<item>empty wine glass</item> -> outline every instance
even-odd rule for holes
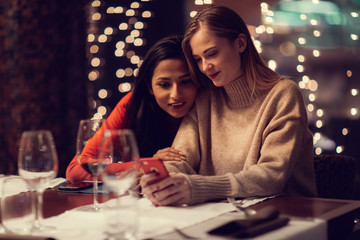
[[[105,157],[99,158],[99,149],[102,143],[104,135],[104,132],[106,128],[105,124],[105,120],[101,119],[86,119],[80,121],[78,130],[77,141],[77,145],[76,145],[78,161],[81,166],[93,177],[93,205],[88,207],[81,208],[81,210],[90,211],[98,211],[100,208],[97,197],[98,195],[98,177],[107,167],[111,162],[111,158]]]
[[[137,200],[137,195],[134,190],[137,184],[137,166],[139,159],[139,153],[137,144],[133,132],[128,129],[124,129],[120,130],[110,130],[106,131],[100,153],[101,157],[111,157],[114,163],[126,163],[126,169],[120,172],[116,172],[105,171],[102,175],[104,186],[116,194],[116,200],[107,202],[104,208],[105,215],[107,222],[106,224],[107,228],[106,233],[116,239],[135,239],[135,235],[137,224],[137,210],[136,206]]]
[[[54,139],[52,133],[47,130],[39,130],[35,131],[26,131],[22,133],[19,150],[18,161],[18,171],[20,176],[36,191],[37,197],[37,213],[33,231],[43,231],[51,229],[47,226],[43,226],[41,222],[43,217],[42,209],[43,199],[43,192],[49,185],[50,180],[56,177],[58,170],[58,159]]]

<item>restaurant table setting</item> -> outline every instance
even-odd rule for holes
[[[70,209],[61,214],[43,219],[41,223],[45,226],[52,227],[49,231],[44,231],[40,233],[25,232],[26,235],[43,236],[48,238],[61,239],[116,239],[117,233],[112,230],[121,229],[121,225],[130,229],[129,223],[133,224],[135,236],[128,239],[184,239],[186,234],[198,239],[222,239],[246,237],[254,237],[254,239],[267,239],[280,233],[284,239],[288,236],[299,236],[298,240],[307,235],[316,236],[320,239],[326,239],[326,223],[318,219],[293,219],[279,215],[275,208],[261,208],[252,216],[246,217],[244,212],[238,211],[233,204],[226,201],[218,202],[208,202],[191,206],[165,207],[155,207],[145,198],[130,195],[122,197],[122,201],[130,200],[134,208],[129,208],[116,218],[113,213],[117,212],[111,207],[118,199],[112,197],[100,204],[101,210],[95,212],[82,210],[82,205],[78,208]],[[20,176],[2,176],[1,181],[11,179],[13,187],[7,195],[17,195],[28,190],[22,185]],[[242,200],[242,207],[249,207],[277,196],[267,198],[254,198]],[[64,182],[64,178],[56,178],[51,181],[47,188],[53,188]],[[1,226],[0,233],[13,236]],[[28,222],[20,222],[26,229]],[[131,220],[131,216],[135,211],[136,217]],[[106,195],[106,191],[100,191],[102,195]],[[2,205],[1,211],[3,216],[4,209]],[[62,191],[57,194],[67,194]],[[110,225],[115,222],[115,227]],[[79,194],[90,194],[86,193],[75,193]],[[255,228],[260,226],[260,229]]]

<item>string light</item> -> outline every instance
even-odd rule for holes
[[[154,16],[152,12],[147,8],[151,2],[146,0],[125,2],[114,3],[110,3],[106,1],[95,0],[91,2],[89,24],[87,38],[89,45],[89,58],[91,69],[88,74],[89,81],[93,82],[105,77],[110,78],[104,74],[105,59],[103,56],[106,48],[109,48],[109,44],[115,40],[115,48],[113,49],[114,57],[118,58],[121,63],[121,67],[115,70],[115,79],[119,80],[117,92],[124,94],[131,90],[131,82],[138,71],[139,64],[142,62],[140,55],[136,53],[136,49],[145,45],[146,41],[142,36],[142,32],[147,28],[146,21]],[[98,100],[94,100],[92,106],[95,111],[94,117],[99,118],[104,117],[109,112],[104,104],[101,104],[102,100],[109,99],[113,95],[109,89],[102,88],[97,91]],[[113,26],[112,22],[106,23],[107,19],[111,17],[121,19],[121,21],[112,21],[118,23],[118,25]]]
[[[322,30],[327,26],[347,24],[348,33],[343,35],[343,41],[339,44],[353,44],[349,47],[359,49],[359,32],[352,26],[357,24],[356,22],[350,23],[334,17],[337,14],[336,9],[342,14],[346,11],[342,11],[337,3],[314,0],[305,2],[289,0],[285,0],[275,4],[274,12],[271,5],[267,3],[261,3],[262,24],[255,28],[256,33],[260,35],[269,34],[266,30],[270,27],[274,30],[270,34],[286,35],[291,36],[295,31],[298,37],[292,38],[285,38],[283,42],[279,43],[279,49],[282,56],[290,57],[293,56],[297,58],[297,62],[294,67],[300,78],[298,82],[299,87],[307,98],[303,98],[307,101],[306,107],[312,123],[314,124],[318,132],[314,134],[314,154],[321,154],[325,151],[333,151],[339,153],[343,153],[346,148],[340,144],[335,144],[335,142],[324,135],[328,128],[323,128],[327,123],[327,119],[331,118],[334,110],[326,111],[326,107],[320,107],[329,96],[320,95],[319,92],[321,79],[311,79],[315,77],[322,78],[322,72],[312,69],[321,66],[322,56],[326,56],[329,48],[327,40],[332,33]],[[344,118],[355,119],[360,119],[359,91],[358,87],[353,86],[347,93],[352,97],[351,104],[345,111]],[[347,12],[353,19],[359,17],[359,11],[351,9]],[[350,128],[344,127],[341,131],[344,138],[349,136]],[[349,79],[353,77],[353,70],[350,68],[346,70],[346,75]],[[262,37],[254,40],[259,40],[263,39],[275,49],[274,43],[269,42],[270,38]],[[351,83],[355,83],[358,79],[358,78],[349,80]],[[295,50],[289,51],[291,44],[294,46]],[[288,66],[294,62],[288,61],[284,64]],[[273,51],[269,51],[270,57],[274,55]],[[298,22],[293,18],[298,14]],[[276,64],[276,59],[268,61],[268,65],[273,60]],[[312,63],[321,63],[312,67]],[[327,7],[332,7],[331,14],[329,14],[330,10]],[[325,17],[318,17],[323,13]],[[327,71],[333,71],[330,67]],[[331,45],[337,42],[330,42]],[[261,42],[255,44],[262,45]],[[301,3],[302,8],[298,7]],[[333,77],[340,77],[336,75]]]

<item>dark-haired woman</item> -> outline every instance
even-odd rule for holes
[[[164,160],[184,160],[185,158],[182,153],[174,148],[170,147],[183,117],[185,116],[193,105],[197,91],[197,87],[192,80],[189,73],[181,46],[182,37],[176,36],[170,36],[160,40],[149,49],[139,69],[139,73],[134,83],[134,87],[133,91],[124,96],[119,102],[106,120],[106,125],[108,129],[119,129],[128,128],[134,131],[139,148],[141,158],[153,156],[158,157]],[[78,182],[84,180],[90,180],[93,178],[79,165],[76,155],[67,167],[66,176],[67,180],[74,182]],[[119,172],[127,169],[132,163],[113,163],[108,167],[107,171],[112,172]],[[100,139],[93,138],[88,144],[95,146],[100,144]]]

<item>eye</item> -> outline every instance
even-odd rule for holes
[[[217,51],[211,51],[213,52],[208,52],[210,53],[206,56],[211,57],[215,57],[217,55]]]
[[[167,82],[159,82],[155,85],[161,86],[159,87],[166,88],[170,86],[171,85]]]
[[[201,58],[197,57],[195,57],[193,58],[195,62],[199,64],[201,62]]]

